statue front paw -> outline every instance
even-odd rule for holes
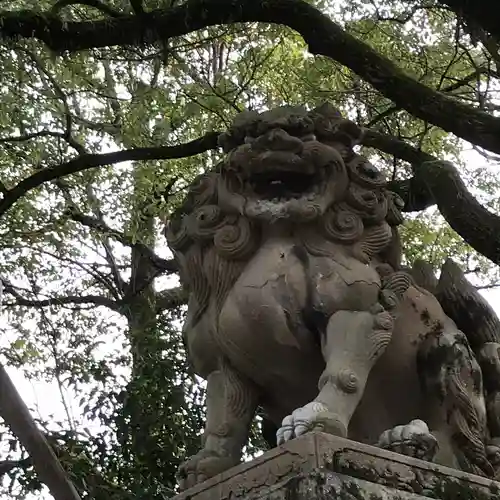
[[[331,412],[325,404],[318,402],[311,402],[302,407],[297,409],[283,419],[282,425],[277,432],[277,444],[280,445],[290,440],[312,431],[319,431],[342,437],[346,437],[347,433],[347,428],[338,415]]]
[[[430,432],[426,423],[421,420],[414,420],[406,425],[397,426],[394,428],[383,432],[379,439],[378,446],[384,449],[408,456],[428,461],[432,461],[438,449],[438,441]]]
[[[181,491],[188,489],[238,464],[240,461],[232,457],[223,457],[219,455],[214,451],[202,449],[196,454],[180,465],[177,474],[178,483]]]

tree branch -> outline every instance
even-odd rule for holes
[[[411,164],[414,170],[418,169],[418,165],[427,162],[437,161],[437,158],[414,147],[395,137],[368,129],[364,129],[361,142],[364,146],[371,147],[403,160]],[[422,176],[416,175],[410,179],[391,181],[388,185],[389,189],[397,193],[405,201],[404,212],[421,211],[437,203]]]
[[[424,209],[436,203],[440,212],[451,227],[473,248],[496,264],[500,264],[500,217],[483,207],[469,191],[461,179],[457,169],[449,162],[440,160],[405,143],[397,138],[365,129],[362,141],[363,145],[373,147],[407,161],[411,164],[415,176],[410,179],[389,183],[389,188],[401,195],[405,203],[405,211],[414,211]]]
[[[30,457],[24,459],[18,460],[5,460],[0,462],[0,477],[10,472],[14,469],[19,468],[26,468],[32,466],[32,461]]]
[[[480,68],[461,79],[455,81],[449,85],[443,88],[442,91],[445,92],[450,93],[459,89],[462,87],[467,85],[474,80],[477,80],[480,75],[487,74],[488,72],[487,68],[480,67]]]
[[[80,496],[74,487],[44,436],[38,428],[26,405],[22,399],[4,367],[0,363],[0,414],[15,435],[31,456],[36,471],[40,478],[48,487],[55,500],[81,500]]]
[[[286,25],[301,34],[313,54],[326,56],[346,66],[368,82],[396,105],[419,118],[493,152],[500,153],[500,119],[461,103],[410,78],[388,59],[380,55],[367,44],[347,33],[328,17],[304,0],[189,0],[180,5],[167,9],[157,9],[138,16],[131,15],[97,21],[67,22],[47,13],[40,14],[30,11],[0,12],[0,38],[24,37],[40,39],[55,51],[74,51],[98,47],[118,45],[140,45],[183,35],[211,26],[244,22],[262,22]]]
[[[136,15],[141,15],[144,13],[144,9],[142,4],[142,0],[130,0],[130,2],[132,9]]]
[[[110,242],[108,233],[103,233],[101,236],[101,240],[105,253],[106,260],[110,266],[111,273],[116,289],[122,297],[126,289],[126,284],[121,275],[116,262],[115,256],[114,256]],[[92,184],[89,182],[86,189],[89,203],[96,218],[101,224],[101,226],[106,227],[103,214],[100,207],[102,205],[95,194]],[[113,293],[117,293],[114,289]],[[61,179],[60,182],[64,183]]]
[[[118,11],[98,0],[58,0],[50,10],[51,14],[56,14],[65,7],[73,5],[84,5],[88,7],[91,7],[103,13],[112,17],[120,17],[122,14]]]
[[[500,217],[483,207],[468,190],[454,165],[449,162],[440,160],[425,162],[413,170],[416,176],[424,180],[442,215],[452,228],[472,247],[478,252],[488,258],[493,262],[500,265]]]
[[[47,137],[54,137],[58,138],[65,139],[65,134],[61,132],[55,131],[43,130],[36,132],[23,134],[18,136],[14,136],[0,137],[0,143],[15,142],[21,142],[30,140],[34,138]]]
[[[85,269],[92,277],[105,286],[105,287],[111,294],[115,300],[120,300],[122,297],[120,286],[117,290],[117,284],[112,281],[109,275],[103,275],[92,270],[88,270],[77,261],[76,260],[75,264]],[[75,203],[69,186],[62,177],[55,180],[56,186],[60,189],[67,205],[67,211],[70,215],[74,213],[79,213],[80,211],[78,207]],[[112,276],[119,272],[113,257],[110,262],[108,251],[111,251],[111,248],[107,248],[107,244],[105,246],[106,259],[110,268]],[[105,234],[104,238],[108,243],[108,239]]]
[[[16,299],[16,303],[4,303],[5,307],[22,305],[20,306],[37,307],[45,307],[53,305],[65,305],[72,304],[76,305],[91,304],[98,306],[104,306],[121,313],[121,308],[119,303],[105,297],[96,295],[76,296],[69,295],[69,296],[52,297],[47,299],[37,300],[33,300],[20,297]]]
[[[172,260],[167,260],[157,256],[151,248],[139,242],[134,242],[131,237],[106,225],[103,221],[95,217],[88,216],[80,212],[72,211],[71,216],[72,219],[88,227],[90,227],[108,235],[124,245],[137,250],[145,257],[150,259],[157,269],[170,273],[178,271],[176,263]]]
[[[217,147],[217,139],[219,134],[215,132],[211,132],[193,141],[175,146],[169,146],[137,148],[102,154],[89,154],[81,155],[70,161],[38,171],[21,181],[11,189],[5,190],[3,198],[0,202],[0,217],[8,210],[22,197],[28,192],[46,182],[74,173],[96,167],[128,161],[167,159],[172,159],[193,156]]]
[[[27,299],[20,294],[12,284],[3,279],[2,281],[5,292],[11,295],[15,298],[15,303],[4,303],[4,306],[18,306],[41,307],[45,307],[53,305],[80,304],[93,304],[99,306],[104,306],[121,313],[120,303],[106,297],[95,295],[72,296],[72,295],[56,297],[52,297],[45,299]]]
[[[188,298],[188,294],[185,288],[179,287],[174,288],[163,291],[156,294],[156,306],[158,312],[176,307],[187,304]]]
[[[363,146],[371,147],[382,151],[405,161],[413,165],[422,163],[426,161],[432,161],[437,160],[437,158],[406,143],[397,137],[375,131],[375,130],[364,128],[361,141]]]
[[[366,125],[367,129],[372,127],[392,114],[397,113],[401,109],[397,106],[391,106],[385,110],[377,115],[369,121]]]

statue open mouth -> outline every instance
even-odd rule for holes
[[[298,221],[313,220],[321,215],[336,198],[336,192],[343,193],[347,180],[346,167],[340,154],[333,148],[318,141],[313,134],[305,140],[291,136],[282,130],[273,130],[264,137],[258,144],[247,142],[232,150],[221,178],[218,191],[219,203],[239,213],[244,213],[251,218],[271,220],[292,218]],[[272,145],[273,149],[264,150],[262,144]]]
[[[279,171],[277,172],[269,172],[253,174],[250,178],[250,185],[255,194],[266,199],[281,199],[300,198],[306,193],[311,192],[316,183],[317,176],[305,173],[285,171]]]

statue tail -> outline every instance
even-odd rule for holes
[[[439,280],[436,279],[431,265],[422,261],[417,261],[412,268],[411,273],[417,285],[431,292],[436,297],[447,316],[453,320],[457,327],[466,337],[469,345],[481,369],[487,422],[487,428],[481,433],[486,452],[495,470],[495,475],[500,473],[500,461],[493,456],[500,453],[500,373],[500,320],[493,309],[479,292],[466,278],[459,266],[449,258],[443,266]]]
[[[449,258],[443,266],[435,294],[444,311],[456,324],[459,329],[465,334],[482,370],[488,419],[488,427],[492,437],[500,437],[500,320],[491,306],[478,291],[465,277],[459,266]]]

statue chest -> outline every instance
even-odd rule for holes
[[[371,267],[345,254],[326,256],[315,256],[308,253],[291,238],[269,238],[254,256],[236,283],[236,293],[259,289],[263,292],[262,296],[272,296],[285,307],[291,303],[302,308],[306,303],[327,314],[331,314],[340,309],[361,309],[367,304],[375,302],[380,286],[379,274]]]

